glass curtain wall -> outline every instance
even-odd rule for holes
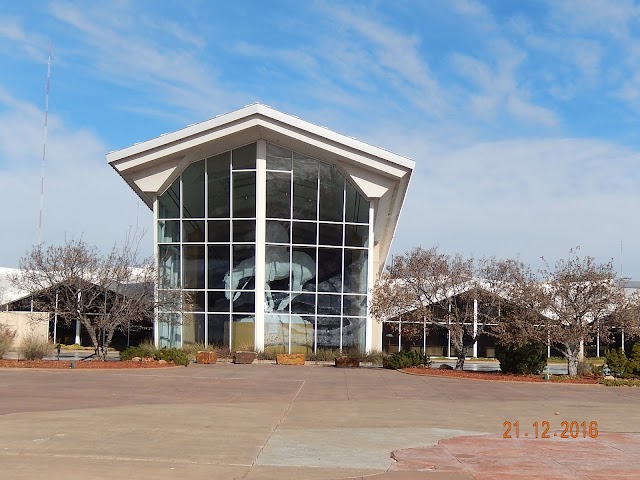
[[[367,264],[369,221],[369,203],[336,167],[271,144],[267,144],[266,173],[266,217],[258,221],[265,221],[265,299],[255,299],[256,211],[256,143],[191,164],[157,200],[159,265],[162,277],[160,289],[182,289],[190,293],[191,301],[182,316],[177,312],[159,312],[159,342],[161,346],[199,342],[237,349],[253,346],[256,308],[265,311],[264,340],[265,350],[280,352],[305,353],[322,349],[364,349],[367,306]]]
[[[199,343],[226,346],[233,350],[252,347],[254,340],[255,306],[255,289],[256,159],[256,143],[246,146],[191,164],[165,193],[158,197],[158,250],[160,270],[163,280],[161,288],[180,288],[189,293],[189,300],[181,319],[174,314],[159,314],[159,346],[174,346],[182,344]],[[181,328],[174,327],[177,321]]]

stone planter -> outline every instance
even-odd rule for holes
[[[198,351],[196,354],[196,363],[201,364],[215,364],[217,361],[217,354],[212,351]]]
[[[360,363],[358,359],[346,356],[340,356],[335,358],[335,366],[339,368],[352,368],[359,367]]]
[[[237,351],[234,355],[234,364],[251,364],[255,360],[257,356],[257,352],[247,351]]]
[[[276,363],[280,365],[305,365],[305,354],[277,354],[276,359]]]

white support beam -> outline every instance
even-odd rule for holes
[[[256,174],[256,241],[255,264],[255,313],[254,336],[254,346],[256,351],[264,351],[265,309],[265,266],[266,256],[265,252],[266,232],[266,140],[258,140],[257,145]]]

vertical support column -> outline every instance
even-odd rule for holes
[[[426,327],[426,319],[423,315],[423,352],[426,356],[426,346],[427,342]]]
[[[374,269],[374,218],[375,210],[371,201],[369,211],[369,227],[368,238],[367,265],[367,305],[369,310],[372,299],[372,290],[374,283],[375,274]],[[373,338],[373,319],[368,310],[367,313],[365,331],[365,350],[368,354],[372,351],[374,343]],[[382,350],[382,339],[381,337],[374,342],[379,346],[379,350]]]
[[[153,225],[152,229],[153,233],[153,251],[155,267],[157,274],[160,275],[159,255],[158,236],[158,201],[156,196],[153,202]],[[153,341],[156,348],[160,348],[159,341],[158,301],[158,292],[159,282],[155,282],[154,291],[154,302],[156,306],[154,309],[153,320]]]
[[[52,339],[54,344],[58,343],[57,340],[57,332],[58,308],[58,304],[59,300],[58,291],[56,291],[55,300],[54,318],[53,339]]]
[[[625,352],[626,354],[625,349],[625,338],[624,327],[621,331],[621,347],[624,353]]]
[[[598,322],[598,326],[596,340],[596,356],[599,357],[600,357],[600,338],[599,323],[599,319]]]
[[[473,326],[473,335],[475,340],[476,340],[473,345],[473,357],[478,357],[478,343],[477,339],[478,321],[478,300],[474,298]]]
[[[547,342],[547,357],[550,358],[551,356],[551,347],[550,336],[550,332],[548,329]]]
[[[258,140],[257,145],[256,172],[256,242],[255,265],[255,314],[254,337],[254,346],[257,352],[264,350],[265,296],[265,253],[266,231],[266,140]]]
[[[80,320],[76,320],[76,324],[75,339],[74,343],[77,344],[81,344],[80,332],[81,326]]]
[[[402,320],[400,316],[400,320],[398,323],[398,352],[400,352],[402,348]]]

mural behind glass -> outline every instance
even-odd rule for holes
[[[184,324],[181,332],[169,323],[159,326],[161,344],[204,342],[239,349],[253,344],[256,305],[265,311],[265,350],[284,352],[309,352],[321,348],[363,349],[367,306],[367,270],[369,203],[351,184],[337,168],[272,144],[267,144],[266,173],[265,299],[255,299],[256,207],[256,143],[191,164],[166,192],[158,197],[158,251],[164,280],[160,288],[182,288],[193,292],[193,311],[184,314]]]

